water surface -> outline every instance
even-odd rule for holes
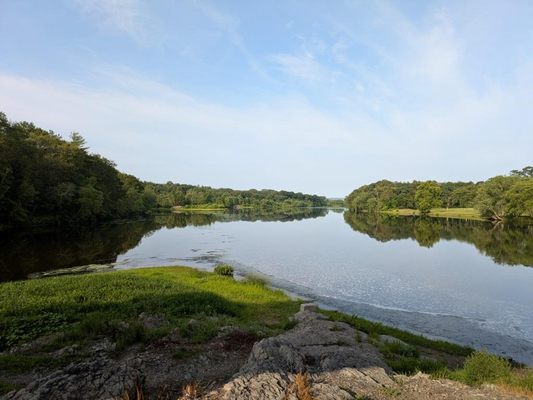
[[[146,220],[101,226],[92,230],[74,233],[21,233],[0,236],[0,278],[4,280],[23,279],[29,272],[94,263],[117,263],[118,269],[142,266],[183,264],[208,268],[219,262],[229,262],[241,271],[266,274],[274,285],[311,298],[325,305],[406,329],[493,351],[533,364],[533,227],[528,220],[496,225],[484,222],[404,217],[371,217],[317,209],[307,209],[292,213],[251,213],[173,214]]]

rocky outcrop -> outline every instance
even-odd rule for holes
[[[383,361],[378,350],[368,342],[365,334],[344,323],[330,321],[316,311],[312,305],[303,305],[301,311],[294,316],[298,324],[295,328],[276,337],[265,339],[255,344],[247,362],[236,376],[222,388],[205,396],[204,399],[247,400],[344,400],[350,399],[387,400],[393,398],[411,400],[427,400],[488,399],[499,400],[528,399],[529,396],[518,393],[507,393],[492,385],[485,385],[480,388],[473,388],[454,381],[431,379],[428,375],[420,374],[410,377],[394,374]],[[388,336],[380,338],[383,343],[398,341],[395,337]]]
[[[394,382],[389,376],[390,370],[383,361],[378,350],[366,342],[366,335],[345,323],[333,322],[315,311],[312,306],[303,305],[301,311],[294,316],[297,323],[295,328],[279,336],[265,339],[255,344],[248,360],[237,376],[227,383],[219,394],[223,399],[285,399],[290,398],[295,379],[298,374],[307,374],[313,383],[311,389],[313,397],[327,399],[353,399],[356,394],[365,393],[370,385],[375,388],[384,388],[393,386]]]
[[[117,399],[138,384],[142,384],[142,375],[140,363],[136,359],[119,361],[113,360],[103,355],[99,355],[87,361],[71,364],[66,367],[33,382],[23,389],[6,395],[1,399],[10,400],[47,400],[51,399],[58,400],[85,399],[90,400],[106,400]]]
[[[385,400],[392,399],[421,400],[490,399],[497,400],[530,399],[528,395],[517,392],[508,393],[493,385],[474,388],[453,381],[432,379],[422,373],[411,377],[394,374],[384,362],[379,351],[368,340],[365,334],[344,323],[331,321],[316,311],[314,305],[304,305],[295,316],[296,327],[278,336],[264,339],[252,345],[254,338],[235,326],[222,329],[219,336],[204,346],[201,352],[190,358],[177,360],[172,356],[178,347],[186,345],[178,332],[172,332],[167,337],[143,350],[132,349],[120,359],[112,358],[114,345],[105,339],[89,348],[94,357],[87,361],[73,363],[64,368],[37,377],[23,389],[1,396],[1,400],[103,400],[120,399],[129,390],[142,383],[149,399],[163,392],[170,399],[179,398],[211,400],[344,400],[352,399]],[[206,394],[181,396],[184,385],[197,382]],[[165,325],[164,319],[142,314],[138,322],[152,326]],[[61,350],[59,356],[77,351],[71,346]],[[380,337],[383,343],[397,341],[394,337]]]

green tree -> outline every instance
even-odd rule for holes
[[[502,220],[506,213],[507,206],[506,193],[520,178],[515,176],[497,176],[489,179],[480,186],[475,201],[475,207],[483,216],[494,219]]]
[[[533,178],[527,178],[525,179],[521,179],[513,184],[505,193],[503,201],[504,201],[506,214],[508,216],[528,216],[533,217]]]
[[[520,170],[512,170],[510,174],[511,176],[528,177],[533,177],[533,166],[527,166]]]
[[[440,207],[442,203],[441,196],[442,190],[438,183],[434,181],[425,181],[427,182],[420,183],[417,188],[415,194],[415,202],[418,208],[422,214],[427,214],[433,208]]]

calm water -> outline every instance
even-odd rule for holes
[[[181,264],[208,267],[220,262],[229,262],[243,272],[252,272],[268,275],[273,285],[310,298],[323,304],[402,328],[504,354],[533,365],[533,223],[525,221],[496,225],[481,222],[412,218],[372,218],[345,213],[317,209],[288,214],[223,214],[179,214],[163,216],[148,220],[109,225],[77,233],[13,233],[0,236],[0,280],[24,279],[31,272],[94,263],[116,263],[118,269],[141,266]]]

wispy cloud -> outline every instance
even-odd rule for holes
[[[318,80],[323,74],[323,70],[320,64],[316,61],[312,55],[308,54],[301,55],[289,54],[276,54],[271,56],[270,57],[270,61],[275,64],[276,67],[289,76],[301,79],[313,81]]]
[[[142,45],[148,44],[150,39],[150,32],[146,8],[140,0],[73,0],[83,13],[91,18],[104,29],[118,32],[129,36]]]
[[[382,178],[399,179],[482,179],[530,163],[533,125],[529,104],[533,104],[533,48],[528,14],[533,16],[533,7],[491,5],[488,20],[478,6],[464,7],[454,3],[441,9],[433,3],[412,15],[397,2],[350,2],[326,12],[315,5],[295,13],[294,5],[283,6],[263,26],[251,25],[246,18],[258,11],[252,6],[239,8],[203,0],[184,2],[163,17],[141,0],[101,1],[77,0],[82,11],[106,28],[128,35],[140,43],[150,35],[146,17],[150,12],[162,19],[165,40],[184,41],[197,51],[195,57],[180,58],[178,45],[167,44],[160,49],[146,48],[146,56],[154,55],[153,62],[134,62],[118,68],[123,59],[106,59],[114,43],[110,44],[97,64],[90,59],[80,75],[57,74],[55,79],[43,79],[41,74],[16,74],[14,68],[0,70],[0,105],[10,118],[30,120],[61,133],[78,130],[85,134],[93,149],[117,161],[120,167],[146,179],[167,180],[239,187],[266,186],[343,195],[357,185]],[[502,41],[503,30],[513,30],[516,19],[522,18],[511,42]],[[505,8],[507,18],[494,29],[499,7]],[[502,59],[489,44],[495,43],[508,57]],[[273,35],[257,34],[270,27]],[[286,20],[294,21],[288,29]]]
[[[195,0],[193,3],[196,8],[218,29],[224,33],[231,44],[242,54],[249,65],[259,76],[268,80],[271,79],[267,72],[253,54],[248,48],[243,37],[238,30],[239,22],[238,18],[228,13],[223,11],[209,0]]]

